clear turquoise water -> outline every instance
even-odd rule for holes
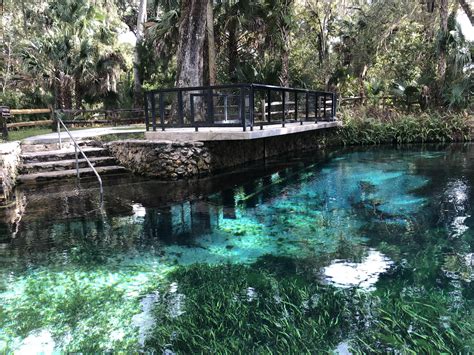
[[[406,333],[401,340],[383,338],[383,313],[370,311],[371,307],[400,302],[402,309],[425,301],[438,310],[434,315],[426,314],[426,322],[437,327],[436,334],[451,351],[469,352],[474,341],[472,337],[464,337],[461,346],[449,342],[449,330],[460,323],[473,325],[474,263],[471,207],[474,182],[474,145],[441,148],[377,149],[341,151],[270,162],[218,177],[205,184],[169,185],[135,178],[111,182],[106,192],[105,208],[99,211],[95,189],[82,195],[67,187],[62,191],[46,190],[25,194],[23,216],[17,224],[4,226],[0,239],[0,351],[64,351],[149,350],[185,352],[177,339],[191,337],[179,328],[202,310],[192,301],[199,298],[199,280],[194,284],[179,272],[188,268],[199,275],[210,268],[247,266],[242,272],[265,272],[276,284],[303,278],[301,289],[316,285],[321,292],[354,292],[377,302],[363,304],[371,315],[361,327],[357,300],[344,302],[349,326],[331,325],[338,333],[321,337],[329,350],[344,352],[351,348],[364,350],[363,340],[383,351],[433,350],[432,344],[423,344],[424,328],[416,329],[417,315],[400,325]],[[249,280],[241,291],[243,305],[263,301],[269,287]],[[249,344],[266,343],[263,335],[246,343],[233,334],[242,351]],[[314,352],[316,339],[309,335],[301,343]],[[216,272],[212,283],[226,284],[225,275]],[[315,294],[294,307],[307,308]],[[263,319],[249,321],[246,327],[258,327]],[[419,343],[409,343],[415,332],[420,333]],[[165,341],[160,336],[169,330],[174,335]],[[385,318],[404,319],[400,314],[393,313]],[[368,340],[362,338],[364,332],[375,334]],[[187,195],[176,193],[179,189],[193,192]],[[277,345],[268,346],[266,351],[279,350]],[[207,351],[196,343],[195,351]],[[229,291],[224,297],[237,297]],[[273,293],[274,303],[281,296]],[[334,319],[334,312],[323,316]],[[219,329],[224,335],[231,329]],[[159,317],[165,312],[166,322]],[[222,323],[225,316],[217,314]]]

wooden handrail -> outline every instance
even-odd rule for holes
[[[10,113],[14,115],[17,114],[17,115],[21,115],[40,114],[51,113],[51,109],[47,108],[43,109],[10,109]]]

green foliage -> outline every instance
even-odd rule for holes
[[[364,145],[373,144],[443,142],[457,142],[468,141],[470,138],[470,128],[467,118],[459,114],[442,115],[435,112],[429,112],[406,114],[398,113],[391,111],[378,111],[374,109],[361,108],[356,110],[341,110],[340,115],[344,123],[344,127],[339,132],[342,142],[346,145]]]

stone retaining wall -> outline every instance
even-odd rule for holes
[[[337,144],[336,128],[325,129],[275,137],[261,138],[257,139],[195,142],[183,142],[140,140],[131,140],[115,141],[107,144],[111,154],[125,167],[136,174],[151,176],[164,180],[173,180],[198,176],[261,160],[271,157],[317,149],[330,145]]]
[[[155,177],[165,180],[187,178],[208,174],[210,171],[210,164],[211,158],[208,149],[200,142],[181,142],[159,141],[135,140],[112,141],[106,145],[113,156],[125,167],[129,170],[137,174]]]
[[[12,198],[13,192],[18,172],[18,168],[20,160],[21,148],[19,142],[12,142],[0,144],[0,206],[8,204]]]
[[[210,141],[203,141],[204,145],[209,151],[211,158],[211,170],[215,172],[221,170],[259,160],[264,160],[271,157],[282,156],[294,153],[316,150],[324,147],[338,145],[341,143],[336,133],[338,128],[330,128],[323,130],[315,130],[298,133],[264,138],[244,140]]]

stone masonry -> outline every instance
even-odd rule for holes
[[[111,142],[107,144],[110,152],[124,167],[133,172],[139,174],[158,178],[164,180],[172,180],[205,175],[210,172],[210,166],[211,158],[208,149],[200,142],[182,142],[160,141],[134,140],[124,140]]]
[[[19,142],[12,142],[10,143],[6,143],[0,144],[0,206],[8,204],[12,197],[14,187],[16,182],[16,178],[18,173],[18,167],[20,160],[20,156],[21,150]]]

